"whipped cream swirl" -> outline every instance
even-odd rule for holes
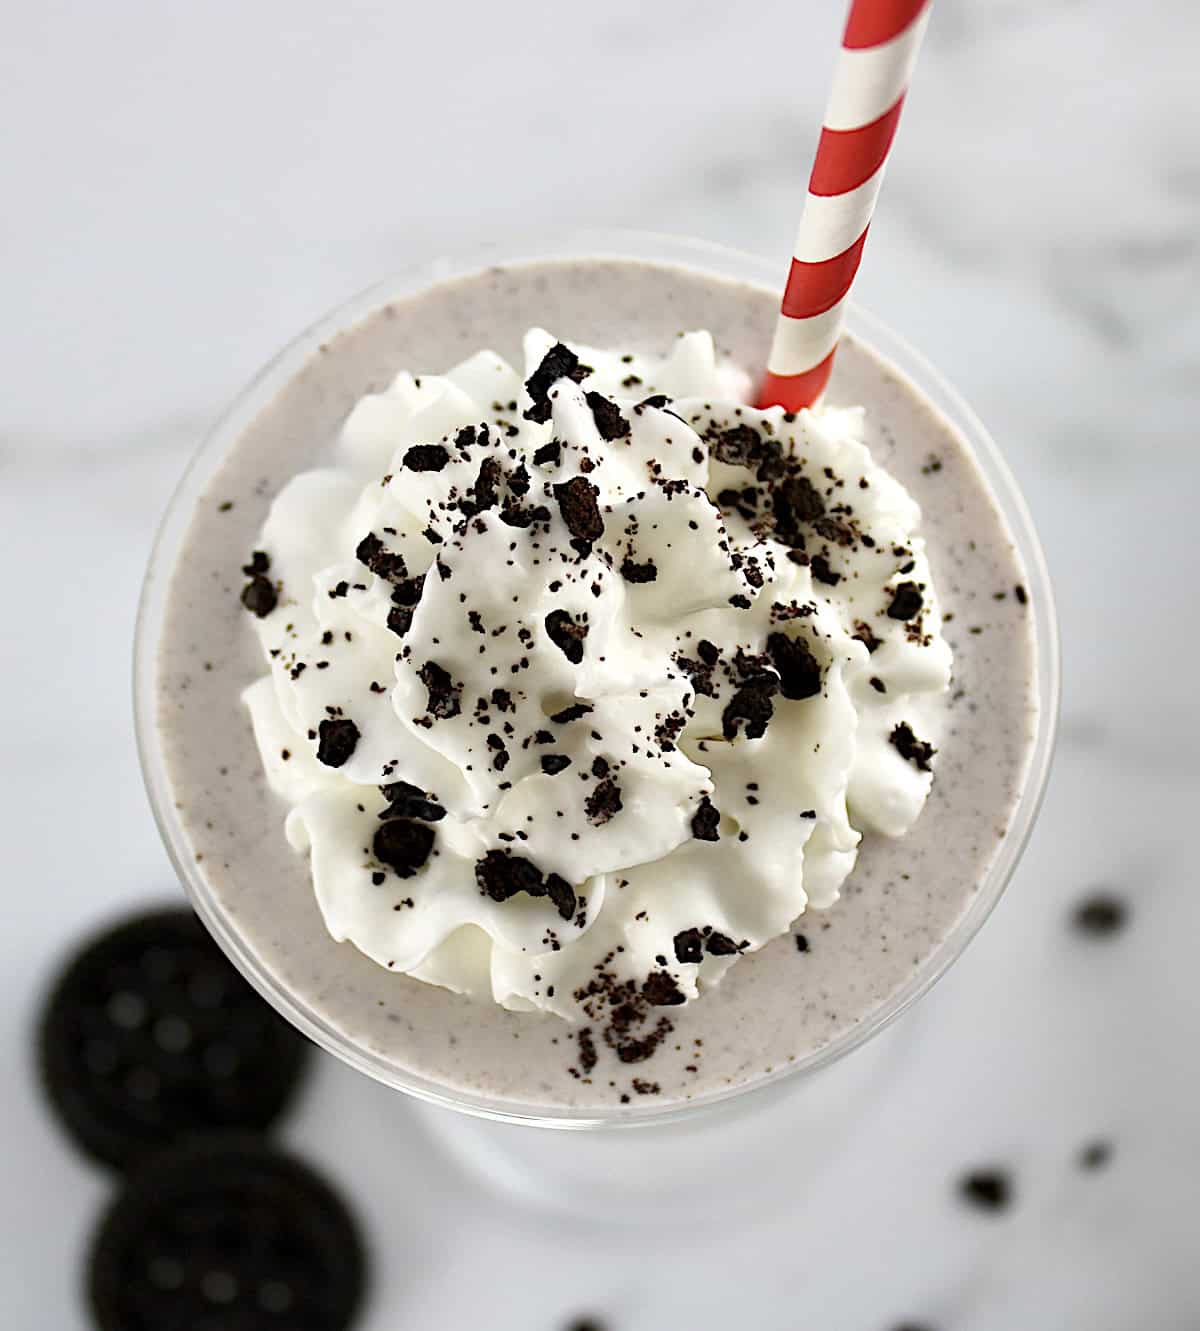
[[[270,670],[245,693],[269,785],[291,808],[285,828],[293,847],[310,855],[313,884],[328,930],[386,967],[507,1006],[579,1019],[602,988],[668,1007],[694,998],[739,959],[785,931],[808,908],[829,908],[854,864],[862,829],[898,837],[916,820],[931,786],[938,706],[952,667],[912,499],[864,447],[859,410],[759,411],[744,405],[749,381],[717,359],[708,333],[684,334],[666,358],[564,345],[536,328],[526,336],[524,374],[484,351],[442,376],[399,375],[386,391],[364,397],[350,414],[324,468],[294,476],[273,501],[243,594]]]

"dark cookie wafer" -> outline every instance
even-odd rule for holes
[[[573,889],[560,875],[553,873],[546,875],[529,859],[512,855],[508,851],[490,850],[475,864],[475,877],[483,893],[495,901],[504,902],[522,891],[532,897],[548,897],[563,919],[569,920],[576,914],[577,900]]]
[[[106,1213],[92,1241],[87,1273],[87,1292],[96,1326],[102,1331],[272,1331],[342,1331],[351,1326],[363,1301],[367,1275],[366,1253],[356,1222],[334,1190],[307,1166],[248,1137],[216,1137],[146,1158]]]
[[[598,504],[598,488],[582,476],[577,476],[568,481],[554,486],[553,491],[559,507],[560,514],[572,537],[585,542],[595,541],[603,535],[604,523]]]
[[[617,404],[599,393],[590,391],[585,394],[585,400],[592,413],[599,434],[606,441],[629,437],[631,433],[629,421],[625,418]]]
[[[124,1169],[144,1155],[192,1134],[216,1130],[266,1130],[293,1096],[311,1046],[263,1001],[227,960],[191,911],[169,908],[132,918],[86,943],[58,977],[43,1011],[38,1038],[41,1077],[51,1104],[69,1134],[86,1153],[101,1162]]]
[[[554,384],[564,377],[578,384],[593,372],[591,367],[581,364],[574,352],[562,343],[556,343],[546,354],[541,363],[526,382],[525,386],[533,404],[524,413],[525,418],[543,424],[551,419],[552,411],[549,393]]]

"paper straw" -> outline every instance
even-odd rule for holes
[[[852,0],[803,210],[759,406],[782,405],[792,411],[815,403],[830,378],[848,292],[857,270],[909,81],[928,20],[931,0]]]

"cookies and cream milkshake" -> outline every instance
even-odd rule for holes
[[[989,867],[1020,792],[1035,731],[1035,652],[1022,567],[986,485],[954,429],[868,349],[848,339],[826,407],[796,414],[746,405],[775,312],[770,291],[672,267],[600,259],[495,268],[381,307],[324,344],[242,432],[197,506],[173,574],[158,663],[157,729],[181,825],[217,910],[289,993],[338,1036],[435,1086],[544,1110],[659,1105],[748,1084],[823,1046],[883,1002],[947,937]]]

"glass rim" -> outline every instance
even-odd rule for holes
[[[861,1047],[925,995],[967,948],[1000,899],[1027,844],[1043,800],[1057,732],[1060,691],[1060,643],[1050,575],[1028,507],[999,448],[973,410],[928,359],[882,321],[853,302],[848,305],[846,330],[901,373],[965,438],[1008,527],[1029,578],[1036,661],[1037,734],[1027,760],[1022,790],[990,870],[950,933],[899,988],[860,1021],[804,1057],[743,1084],[661,1107],[576,1110],[524,1104],[449,1088],[357,1045],[279,983],[230,921],[196,868],[171,795],[166,762],[157,734],[157,655],[171,574],[197,498],[220,465],[231,443],[325,340],[379,306],[443,282],[499,265],[604,257],[690,267],[712,276],[778,289],[777,263],[715,242],[634,230],[584,230],[511,252],[497,245],[479,247],[461,259],[438,257],[413,264],[353,295],[293,339],[243,388],[207,432],[179,480],[156,532],[142,589],[135,626],[133,684],[135,731],[141,769],[153,815],[175,870],[194,909],[229,959],[268,1002],[319,1046],[369,1076],[429,1104],[501,1122],[565,1129],[637,1128],[690,1119],[785,1085],[793,1086]]]

